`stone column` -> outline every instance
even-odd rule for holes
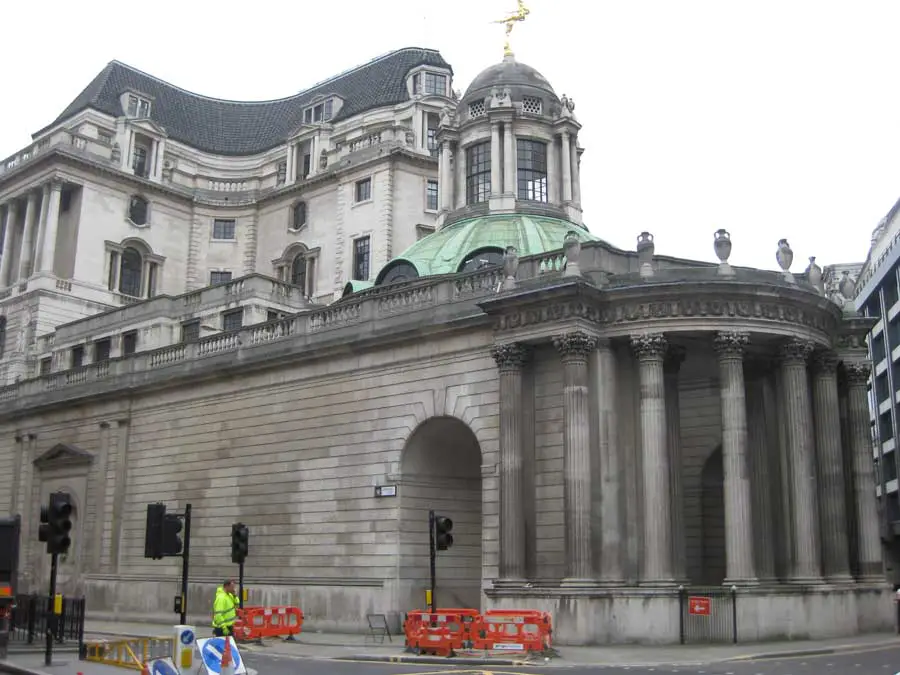
[[[522,429],[523,395],[523,368],[527,361],[529,354],[527,346],[517,343],[493,346],[491,353],[499,369],[500,385],[500,528],[499,575],[501,581],[522,584],[525,579],[526,547],[525,524],[524,458]]]
[[[450,158],[450,143],[445,140],[441,144],[439,188],[441,203],[441,209],[449,212],[452,208],[452,176]]]
[[[623,560],[624,553],[623,522],[621,504],[620,483],[621,479],[616,408],[616,402],[618,397],[615,353],[608,339],[598,340],[596,356],[597,362],[596,378],[591,384],[595,388],[597,397],[598,447],[600,494],[600,580],[607,585],[621,585],[624,579]]]
[[[726,545],[726,585],[757,583],[753,549],[752,496],[747,456],[748,438],[745,388],[743,366],[744,350],[749,341],[749,335],[741,332],[719,332],[714,339],[714,346],[719,358],[720,386],[722,409],[722,443],[724,478]]]
[[[848,392],[848,415],[850,444],[853,457],[853,478],[857,519],[856,526],[860,581],[884,581],[884,575],[878,516],[875,493],[875,481],[872,444],[871,440],[867,386],[870,369],[869,363],[844,363]]]
[[[504,123],[504,194],[516,195],[517,175],[517,150],[515,136],[513,129],[513,124],[511,120]]]
[[[777,427],[774,411],[774,400],[767,403],[767,398],[774,395],[774,390],[767,393],[769,364],[764,360],[755,362],[753,366],[754,374],[745,381],[747,400],[748,448],[747,457],[752,495],[752,517],[755,569],[761,583],[770,583],[776,579],[775,555],[778,529],[778,525],[773,519],[773,513],[779,512],[781,501],[779,472],[770,460],[770,456],[778,457]],[[749,374],[748,364],[745,360],[745,374]]]
[[[552,204],[559,204],[560,200],[560,171],[559,150],[555,135],[547,145],[547,171],[548,193],[548,201]]]
[[[4,223],[4,227],[2,257],[0,257],[0,287],[6,287],[11,285],[12,246],[13,236],[18,215],[18,204],[16,200],[11,200],[7,205]]]
[[[833,582],[848,582],[852,580],[849,570],[849,559],[840,418],[837,377],[837,356],[831,352],[817,352],[813,359],[813,394],[815,429],[815,439],[817,454],[819,498],[824,577]]]
[[[569,131],[562,131],[562,178],[563,182],[562,189],[564,202],[571,202],[572,198],[571,144],[571,139]]]
[[[564,491],[565,513],[566,578],[563,583],[567,585],[585,585],[593,583],[592,545],[592,508],[588,368],[588,358],[597,346],[597,338],[580,332],[572,332],[552,339],[561,356],[564,368],[563,404],[564,408]]]
[[[495,197],[500,195],[502,191],[502,159],[500,129],[500,123],[497,121],[492,121],[491,128],[491,196]]]
[[[50,199],[48,209],[47,219],[43,249],[41,257],[41,273],[53,274],[54,270],[54,266],[59,216],[60,202],[62,183],[59,179],[55,179],[51,182]]]
[[[578,151],[578,145],[577,136],[572,139],[573,148],[572,149],[572,189],[573,201],[580,205],[581,200],[580,181],[580,161]]]
[[[37,200],[39,195],[33,191],[28,196],[23,235],[20,251],[19,262],[18,279],[23,280],[27,279],[31,270],[35,233],[37,225],[37,220],[39,213]]]
[[[679,373],[681,363],[685,360],[686,349],[677,345],[669,345],[664,364],[665,403],[668,450],[671,473],[671,483],[672,551],[673,569],[676,580],[683,582],[687,579],[686,566],[686,539],[682,474],[682,460],[680,426]]]
[[[670,584],[675,583],[672,557],[672,517],[670,505],[671,492],[670,485],[671,471],[669,463],[667,440],[665,391],[663,363],[667,348],[666,338],[660,332],[631,336],[631,345],[639,361],[641,452],[644,507],[642,520],[644,545],[641,581],[647,585]]]
[[[45,183],[42,188],[41,203],[37,232],[34,249],[34,258],[32,262],[32,275],[40,268],[41,255],[45,236],[45,230],[49,205],[50,185]]]
[[[821,576],[814,455],[814,435],[807,368],[807,361],[813,349],[813,343],[805,340],[791,339],[781,347],[782,377],[784,392],[784,411],[786,416],[787,458],[790,479],[792,528],[792,562],[791,581],[797,583],[810,583],[821,582]]]

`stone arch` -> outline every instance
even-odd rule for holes
[[[297,241],[287,245],[280,257],[274,260],[273,263],[278,279],[299,287],[303,290],[303,294],[308,297],[314,294],[315,285],[314,280],[316,270],[317,248],[314,252],[304,243]]]
[[[718,445],[710,454],[704,464],[701,476],[701,487],[702,583],[709,585],[721,585],[725,578],[727,569],[726,565],[724,477],[722,446]]]
[[[400,460],[400,514],[398,519],[399,573],[399,611],[424,607],[425,591],[429,587],[428,511],[432,510],[453,520],[453,546],[447,551],[438,552],[436,598],[438,606],[480,608],[482,569],[482,511],[481,446],[474,431],[466,423],[455,417],[443,415],[427,418],[415,428],[406,441]]]

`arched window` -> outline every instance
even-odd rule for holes
[[[290,283],[303,289],[304,295],[307,291],[307,259],[304,252],[299,252],[294,258],[291,264],[290,279]]]
[[[460,273],[476,271],[485,267],[504,264],[504,250],[497,248],[483,248],[475,251],[466,256],[456,272]]]
[[[292,229],[298,230],[305,226],[307,222],[307,203],[302,201],[295,204],[292,211]]]
[[[148,210],[149,205],[147,200],[141,196],[135,195],[130,198],[129,213],[129,219],[136,225],[145,225],[148,220]]]
[[[375,283],[376,286],[384,285],[406,281],[410,281],[419,278],[419,274],[415,266],[408,262],[401,260],[392,262],[388,267],[383,269]]]
[[[143,265],[143,259],[141,253],[133,247],[128,246],[122,251],[121,258],[119,282],[119,292],[125,295],[136,297],[141,297],[141,288]]]
[[[490,196],[491,186],[491,142],[484,142],[466,148],[466,199],[468,205],[487,201]]]

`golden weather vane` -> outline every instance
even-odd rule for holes
[[[525,5],[523,0],[518,0],[518,8],[516,12],[510,14],[504,19],[494,21],[491,23],[505,24],[506,28],[505,33],[506,38],[504,50],[504,56],[510,56],[513,54],[510,46],[510,35],[516,23],[524,21],[530,12],[530,11]]]

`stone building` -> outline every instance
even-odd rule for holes
[[[679,587],[735,586],[741,640],[848,635],[892,626],[891,592],[884,580],[875,502],[864,339],[873,322],[828,298],[819,266],[793,276],[790,246],[778,243],[778,272],[729,266],[730,236],[720,229],[711,242],[719,264],[658,256],[652,234],[640,233],[635,251],[620,250],[590,234],[581,222],[578,133],[573,100],[559,95],[537,71],[509,57],[481,73],[453,106],[442,108],[434,137],[439,146],[439,229],[380,263],[369,284],[343,283],[342,297],[324,307],[311,304],[302,288],[257,272],[181,295],[167,294],[62,325],[38,341],[47,371],[0,389],[0,492],[25,519],[24,566],[36,588],[46,579],[47,561],[35,539],[37,509],[52,490],[68,489],[78,502],[73,551],[63,565],[65,589],[86,592],[94,614],[169,618],[181,564],[143,559],[145,505],[161,499],[174,511],[189,503],[193,508],[191,609],[203,626],[215,583],[230,573],[230,524],[242,520],[252,531],[247,576],[255,604],[299,604],[311,627],[354,630],[373,612],[392,617],[423,604],[428,577],[428,509],[453,518],[455,544],[438,558],[438,603],[444,606],[525,607],[552,611],[557,642],[573,644],[679,640]],[[221,312],[224,329],[202,336],[182,323]],[[118,351],[96,350],[99,339],[123,346],[136,331],[153,339]],[[241,308],[243,321],[224,325],[224,313]],[[75,350],[95,358],[73,365]]]

